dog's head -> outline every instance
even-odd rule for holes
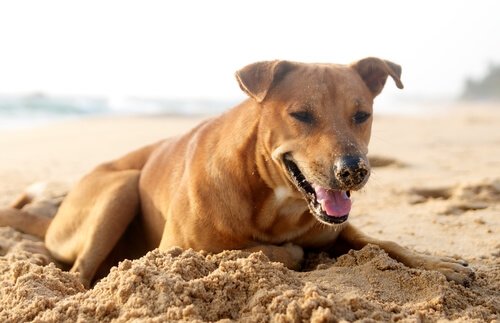
[[[327,224],[339,224],[346,220],[351,208],[350,192],[362,188],[370,175],[370,166],[366,156],[371,132],[373,99],[382,91],[388,75],[394,80],[398,88],[403,88],[400,78],[401,74],[401,67],[394,63],[376,58],[366,58],[349,65],[319,64],[309,64],[284,61],[268,61],[251,64],[238,71],[236,76],[240,86],[260,106],[261,112],[258,134],[258,143],[263,146],[258,150],[267,152],[269,162],[265,165],[260,165],[260,172],[268,184],[275,188],[285,185],[306,201],[313,215],[320,221]]]

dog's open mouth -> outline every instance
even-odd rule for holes
[[[297,165],[292,159],[289,154],[285,154],[283,160],[293,182],[299,191],[303,194],[311,212],[320,221],[327,224],[339,224],[346,221],[350,212],[352,203],[350,197],[350,191],[338,191],[327,189],[313,183],[308,182],[303,174]]]

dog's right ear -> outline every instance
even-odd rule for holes
[[[240,88],[260,104],[264,100],[272,87],[278,82],[291,70],[293,65],[292,62],[275,60],[276,61],[264,61],[255,63],[248,65],[236,72],[236,78],[239,84]]]

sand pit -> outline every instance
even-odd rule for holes
[[[55,264],[39,239],[8,228],[0,228],[0,322],[119,321],[143,320],[150,321],[275,321],[279,322],[386,321],[421,322],[446,320],[488,322],[498,320],[500,309],[500,177],[498,173],[500,156],[500,111],[482,113],[476,108],[473,113],[457,113],[452,117],[417,118],[389,117],[376,119],[371,151],[378,161],[368,186],[355,197],[351,221],[373,236],[396,241],[417,251],[440,256],[453,256],[465,258],[476,271],[476,280],[467,288],[448,281],[440,273],[408,268],[390,258],[375,245],[334,258],[326,254],[308,253],[303,272],[295,272],[269,261],[264,255],[230,251],[215,255],[174,248],[165,252],[154,250],[139,259],[123,261],[91,289],[85,290],[75,275],[62,270]],[[72,181],[99,162],[121,154],[139,145],[164,137],[166,128],[171,130],[179,121],[166,119],[115,119],[82,121],[71,124],[2,135],[0,139],[0,150],[13,152],[0,161],[0,200],[3,206],[28,184],[41,180]],[[28,138],[44,138],[44,148]],[[70,150],[73,146],[86,147],[84,151]],[[131,140],[128,144],[122,139],[128,136]],[[96,135],[103,139],[96,144]],[[99,133],[84,133],[93,129]],[[70,153],[56,154],[67,149]]]

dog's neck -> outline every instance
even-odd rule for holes
[[[262,133],[258,132],[257,136],[255,152],[255,162],[257,170],[259,175],[262,179],[265,184],[271,189],[276,189],[280,187],[284,187],[288,186],[288,182],[281,168],[277,163],[272,157],[272,151],[270,147],[266,146],[267,139],[268,133]]]
[[[227,122],[227,133],[226,126],[222,127],[222,135],[230,135],[234,138],[229,142],[232,147],[220,147],[231,154],[224,154],[226,158],[237,158],[242,159],[238,164],[245,165],[244,169],[239,170],[236,172],[241,174],[245,183],[251,186],[249,191],[256,192],[271,191],[278,187],[286,186],[286,178],[280,176],[284,176],[281,170],[276,169],[278,166],[272,158],[271,152],[265,143],[267,139],[265,134],[261,133],[259,129],[262,107],[252,99],[248,99],[235,108],[230,110],[220,117],[223,124]],[[234,129],[238,129],[238,133],[234,133]]]
[[[278,189],[289,188],[290,182],[289,182],[278,161],[273,158],[273,147],[268,146],[273,140],[271,131],[267,128],[259,126],[262,119],[261,112],[263,108],[254,103],[259,114],[255,117],[259,120],[259,124],[254,135],[255,136],[254,161],[257,173],[268,188],[274,191]]]

